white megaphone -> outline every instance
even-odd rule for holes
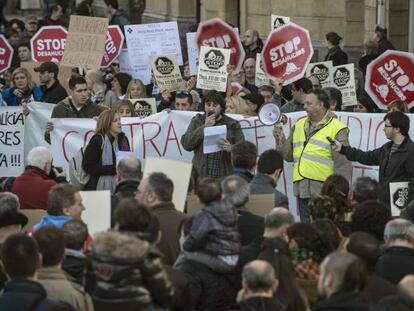
[[[260,108],[258,114],[259,119],[263,125],[267,126],[271,126],[277,123],[286,123],[286,116],[281,114],[279,107],[276,104],[272,103],[267,103]]]

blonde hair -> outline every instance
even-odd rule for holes
[[[131,101],[127,99],[123,99],[123,100],[118,101],[116,105],[115,110],[118,112],[121,108],[126,106],[127,107],[130,109],[131,113],[131,117],[136,117],[137,115],[134,106]]]
[[[28,88],[33,89],[36,84],[34,82],[30,73],[27,69],[22,67],[18,67],[13,71],[11,79],[12,79],[13,84],[15,84],[14,80],[16,75],[18,74],[22,74],[26,76]]]
[[[141,90],[141,98],[145,98],[147,97],[146,90],[145,86],[141,80],[137,79],[134,79],[129,82],[126,92],[126,98],[128,99],[132,99],[131,94],[131,88],[134,86],[138,86]]]
[[[237,114],[241,114],[245,115],[249,113],[249,108],[245,100],[239,96],[231,96],[226,99],[226,107],[227,105],[227,104],[232,103],[234,106],[236,111],[234,112]]]
[[[118,112],[116,109],[110,109],[103,111],[99,116],[97,121],[95,133],[98,134],[105,135],[110,132],[109,131],[111,127],[112,123],[115,118],[115,117]]]
[[[407,113],[409,112],[408,107],[405,101],[401,100],[393,100],[388,106],[388,111],[399,111],[403,113]]]
[[[377,54],[378,50],[378,48],[376,44],[373,40],[369,39],[368,39],[364,41],[364,50],[366,55],[368,55]]]

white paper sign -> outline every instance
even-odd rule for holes
[[[185,89],[185,83],[183,79],[179,68],[176,59],[175,55],[166,55],[164,56],[154,56],[150,58],[151,65],[155,79],[156,79],[157,85],[162,91],[180,91]]]
[[[81,218],[87,224],[88,228],[89,234],[93,236],[97,232],[107,231],[111,226],[111,198],[110,191],[107,190],[103,191],[80,191],[80,196],[81,194],[83,204],[85,207],[85,211],[83,211]]]
[[[0,107],[0,176],[18,176],[24,171],[24,120],[23,109],[20,105],[16,107]]]
[[[148,158],[145,165],[144,172],[144,176],[148,176],[151,172],[161,172],[165,174],[172,180],[174,185],[173,200],[176,209],[180,211],[184,211],[185,202],[188,190],[189,183],[191,175],[192,168],[192,164],[184,162],[157,158]]]
[[[171,22],[146,24],[126,25],[124,28],[128,49],[128,53],[131,66],[137,69],[143,77],[142,81],[146,84],[150,84],[151,72],[151,68],[149,60],[150,56],[165,55],[175,54],[179,65],[183,65],[179,34],[176,20]]]
[[[271,29],[273,30],[278,28],[290,22],[290,17],[285,16],[275,15],[272,14],[271,17]]]
[[[195,43],[195,38],[196,32],[191,32],[193,33],[187,33],[186,36],[187,45],[188,57],[190,71],[190,75],[197,75],[198,69],[199,60],[199,56],[198,49]]]
[[[262,61],[261,57],[261,53],[257,53],[256,56],[256,68],[255,81],[255,85],[258,87],[260,87],[264,85],[270,85],[270,81],[268,77],[266,75],[263,69]]]
[[[122,49],[121,54],[120,52],[119,59],[120,71],[126,73],[130,74],[134,79],[140,79],[145,84],[149,84],[151,79],[151,72],[144,71],[140,71],[140,66],[137,65],[133,66],[130,62],[129,60],[128,49]]]
[[[408,197],[409,183],[407,182],[391,182],[393,183],[389,183],[390,190],[390,194],[391,212],[392,216],[399,216],[402,209],[406,207],[409,202],[408,201]]]
[[[308,77],[312,75],[316,77],[320,82],[322,88],[329,87],[331,87],[333,83],[333,66],[332,61],[327,61],[325,62],[310,63],[306,70],[306,76]]]
[[[141,118],[147,117],[151,115],[156,113],[157,111],[155,98],[142,98],[138,99],[129,99],[132,103],[135,109],[136,116],[140,117]]]
[[[227,129],[226,125],[218,125],[220,126],[215,126],[205,127],[204,130],[203,149],[203,153],[205,154],[212,153],[220,151],[222,151],[222,149],[219,145],[220,140],[225,139],[226,139],[227,135]]]
[[[230,60],[230,49],[210,48],[212,47],[201,46],[200,51],[199,66],[198,70],[197,83],[197,88],[208,90],[215,90],[225,92],[227,87],[227,71],[226,67]]]
[[[347,64],[333,67],[333,81],[332,85],[340,90],[342,94],[342,100],[344,106],[351,106],[357,104],[356,92],[354,74],[354,64]]]

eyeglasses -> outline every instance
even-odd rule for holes
[[[386,128],[390,128],[394,126],[390,125],[384,124],[385,129]]]

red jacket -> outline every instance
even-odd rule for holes
[[[19,198],[21,209],[47,209],[48,193],[52,186],[56,185],[56,181],[52,179],[42,170],[36,167],[28,166],[22,174],[18,177],[15,180],[12,187],[12,193],[16,194]]]

